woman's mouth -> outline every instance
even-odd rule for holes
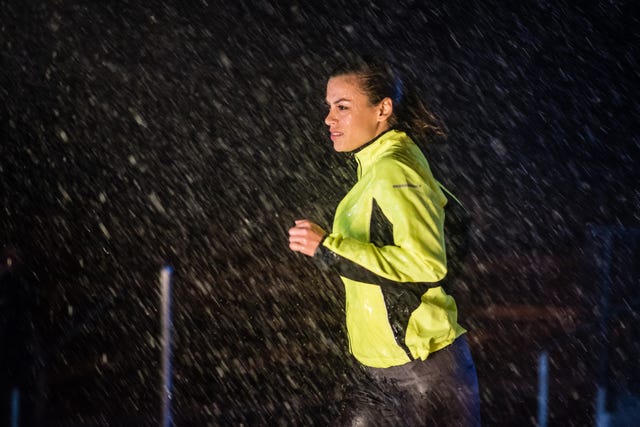
[[[336,140],[334,139],[338,138],[344,134],[342,132],[332,131],[331,130],[330,135],[331,140]]]

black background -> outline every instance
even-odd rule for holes
[[[637,330],[627,327],[637,319],[637,263],[639,124],[640,109],[638,13],[632,1],[592,2],[585,6],[539,0],[507,6],[501,2],[323,2],[315,7],[302,2],[139,2],[10,2],[1,9],[1,180],[0,245],[20,250],[23,267],[3,276],[3,388],[3,416],[7,413],[9,384],[23,389],[23,422],[36,425],[152,425],[160,419],[159,270],[166,262],[174,266],[173,409],[175,425],[327,425],[352,365],[345,346],[341,285],[287,248],[287,230],[296,218],[309,217],[329,227],[334,207],[356,177],[350,158],[333,152],[323,123],[325,78],[340,55],[354,49],[378,52],[393,59],[447,125],[449,137],[445,145],[422,144],[436,174],[473,212],[472,254],[464,281],[452,289],[476,359],[481,386],[483,419],[487,425],[534,425],[537,414],[537,357],[544,350],[550,351],[550,424],[592,425],[602,346],[602,271],[609,271],[623,315],[613,314],[618,344],[610,366],[624,366],[611,387],[633,395],[638,392]],[[603,244],[594,235],[614,227],[622,244]],[[612,254],[613,268],[601,260]],[[19,369],[5,360],[22,362]]]

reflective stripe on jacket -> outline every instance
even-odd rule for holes
[[[354,154],[358,163],[358,181],[337,207],[332,231],[324,240],[317,255],[321,260],[336,267],[345,286],[346,298],[346,322],[351,352],[361,364],[373,367],[385,367],[401,365],[413,359],[426,359],[429,354],[450,344],[465,331],[457,322],[457,308],[454,299],[445,293],[439,283],[447,273],[447,267],[444,234],[444,208],[448,200],[431,172],[427,161],[420,149],[405,133],[397,130],[389,130]]]

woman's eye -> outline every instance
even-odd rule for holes
[[[348,107],[343,105],[340,105],[336,107],[341,111],[348,110]]]

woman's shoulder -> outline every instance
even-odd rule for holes
[[[419,172],[428,165],[426,159],[418,147],[408,138],[400,138],[389,141],[387,148],[375,162],[375,168],[380,172],[389,172],[412,171]]]
[[[426,171],[419,160],[414,158],[410,153],[407,153],[403,150],[389,150],[376,161],[372,168],[372,178],[379,182],[383,181],[396,182],[405,182],[409,180],[414,181],[423,181]]]

